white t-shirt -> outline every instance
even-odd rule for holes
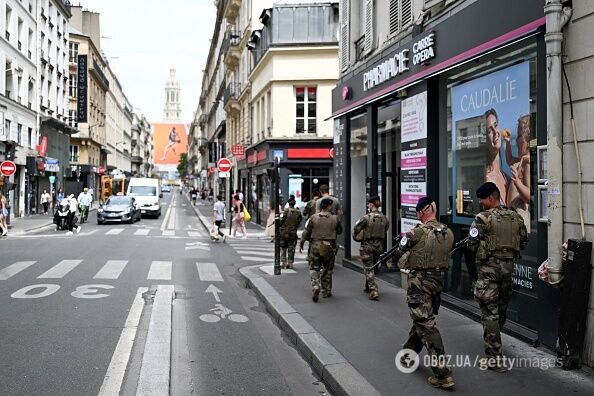
[[[220,221],[224,220],[225,210],[225,204],[221,201],[217,201],[214,205],[213,209],[215,217],[215,221]]]

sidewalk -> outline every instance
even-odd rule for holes
[[[32,231],[36,231],[53,226],[53,215],[48,213],[47,215],[41,214],[26,216],[21,217],[11,218],[11,223],[9,227],[9,235],[20,235],[25,234]],[[89,217],[92,212],[96,211],[97,208],[91,208],[89,211]]]
[[[400,373],[395,364],[395,357],[407,337],[412,324],[406,304],[406,290],[378,279],[380,301],[370,301],[363,292],[364,275],[336,264],[333,279],[333,297],[320,299],[318,303],[312,303],[308,268],[303,264],[296,264],[297,273],[278,276],[265,274],[257,266],[245,267],[240,270],[249,287],[255,290],[281,328],[316,372],[336,395],[413,395],[443,394],[443,390],[430,388],[426,380],[433,372],[424,365],[425,351],[421,352],[419,369],[410,374]],[[594,378],[586,371],[565,371],[559,368],[546,366],[554,363],[555,357],[543,349],[538,349],[507,335],[502,336],[504,352],[508,358],[516,358],[516,367],[504,374],[478,368],[474,360],[483,355],[482,325],[448,308],[441,307],[437,321],[447,353],[451,355],[456,395],[496,395],[521,393],[525,395],[580,394],[594,394]],[[208,207],[197,209],[205,226],[210,226],[210,219],[205,216]]]

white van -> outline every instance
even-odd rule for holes
[[[141,210],[141,215],[152,215],[158,218],[161,214],[160,198],[162,198],[162,194],[160,191],[160,182],[158,179],[150,178],[131,178],[128,185],[127,195],[135,198],[135,201],[139,206]]]

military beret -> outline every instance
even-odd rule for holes
[[[370,203],[374,203],[378,201],[381,201],[381,198],[377,195],[376,195],[369,197],[369,198],[367,202]]]
[[[321,201],[321,208],[325,208],[329,207],[333,204],[333,200],[329,198],[323,198]]]
[[[424,196],[419,199],[415,208],[417,213],[418,212],[419,212],[424,208],[429,205],[433,203],[434,201],[431,197],[427,196]]]
[[[499,194],[499,190],[496,185],[492,182],[487,182],[483,184],[476,190],[476,195],[479,199],[483,199],[487,198],[495,192],[497,191]]]

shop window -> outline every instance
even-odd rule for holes
[[[296,133],[317,133],[317,87],[298,87],[295,89],[296,107]]]

